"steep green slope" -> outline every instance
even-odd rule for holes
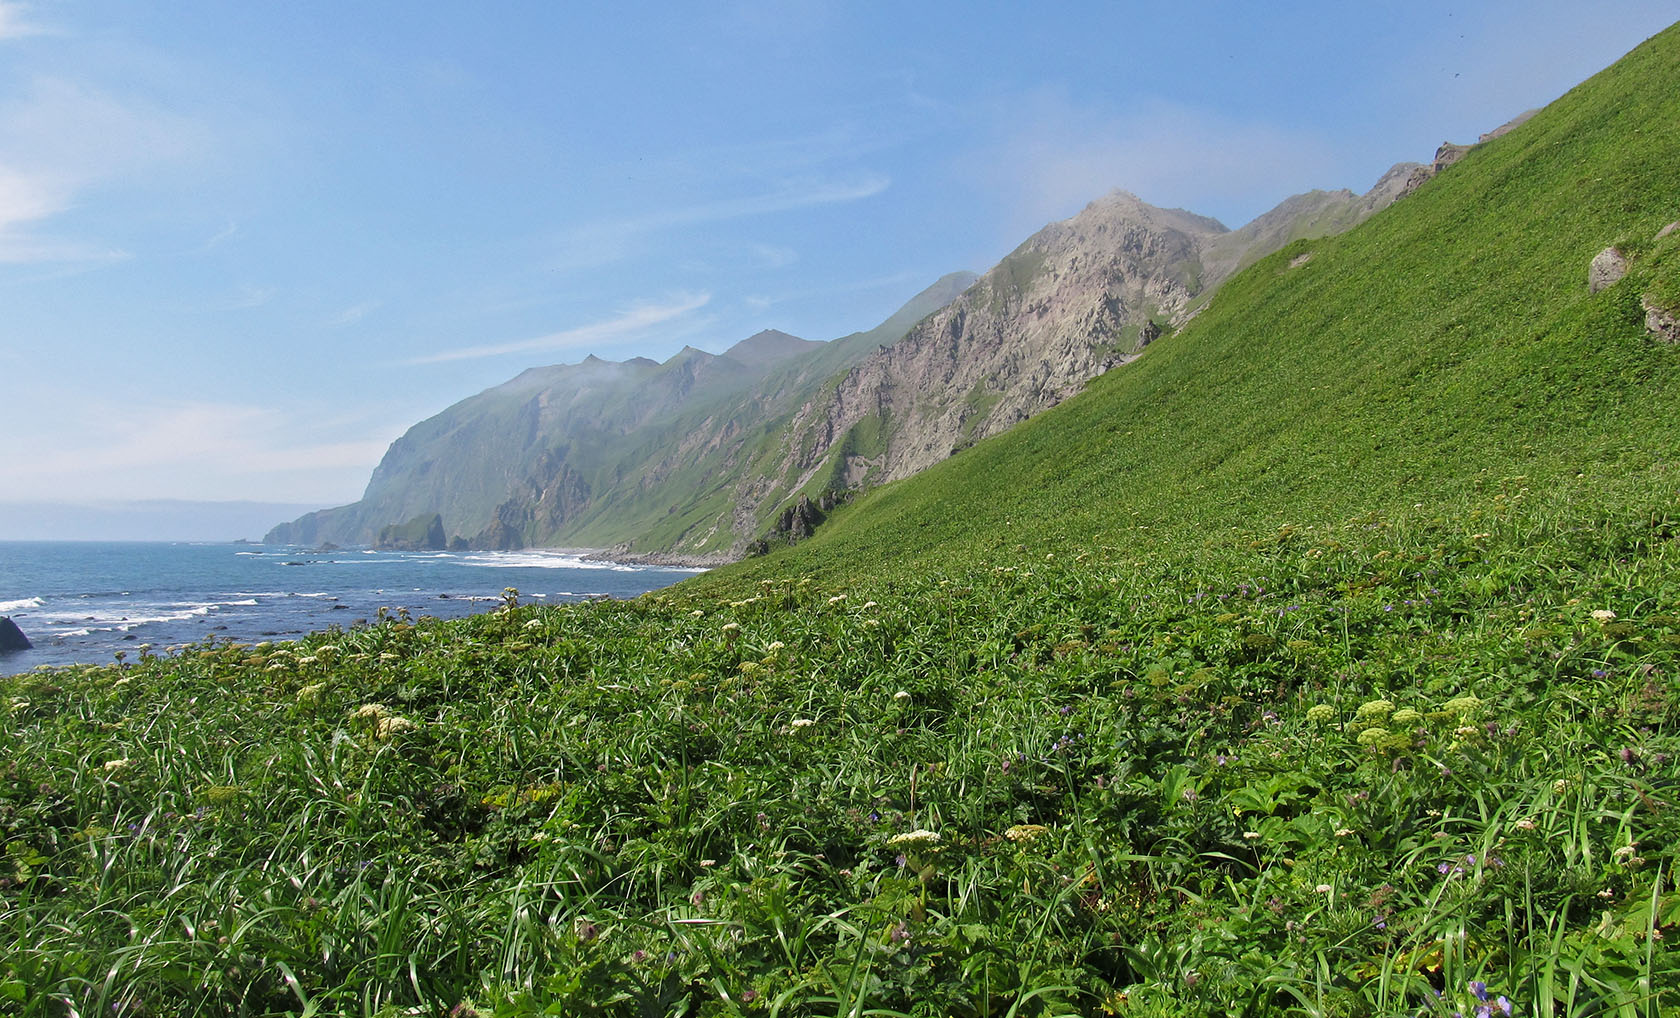
[[[1613,484],[1666,495],[1680,432],[1680,351],[1645,334],[1642,296],[1653,292],[1670,305],[1677,234],[1652,239],[1680,214],[1680,134],[1667,129],[1680,114],[1671,34],[1630,55],[1611,80],[1583,84],[1516,131],[1478,148],[1406,199],[1348,234],[1292,244],[1227,283],[1200,318],[1054,412],[854,505],[795,554],[712,577],[714,584],[792,569],[836,577],[911,572],[931,562],[972,561],[1020,543],[1048,547],[1086,541],[1145,549],[1170,540],[1212,540],[1233,526],[1245,533],[1380,508],[1437,513],[1497,478],[1523,476],[1533,496],[1564,500]],[[1633,257],[1629,276],[1597,296],[1587,292],[1587,267],[1594,254],[1615,242]]]

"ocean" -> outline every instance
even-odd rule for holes
[[[0,615],[10,616],[34,645],[32,650],[0,652],[0,674],[17,674],[43,665],[108,664],[122,651],[134,658],[137,645],[150,644],[154,652],[211,638],[249,642],[287,639],[334,626],[345,628],[375,619],[380,608],[406,609],[415,617],[455,618],[493,608],[507,587],[518,588],[520,601],[555,604],[595,597],[627,598],[677,582],[698,570],[596,562],[562,551],[476,552],[307,551],[299,548],[222,543],[102,542],[0,542]]]

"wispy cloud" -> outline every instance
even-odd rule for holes
[[[838,180],[809,180],[790,182],[774,190],[738,198],[722,199],[630,218],[594,227],[615,232],[643,232],[764,215],[823,205],[863,200],[881,194],[890,187],[890,178],[880,174],[868,174],[857,178]]]
[[[52,452],[19,458],[8,468],[11,493],[21,498],[173,497],[190,498],[227,498],[231,492],[247,498],[329,502],[356,491],[390,444],[390,428],[364,424],[360,435],[326,434],[311,421],[265,406],[197,401],[139,403],[125,400],[84,408],[75,415],[57,417],[50,426],[42,420],[38,442],[23,434],[23,445]],[[31,414],[23,420],[26,428],[40,416]]]
[[[344,327],[358,323],[381,306],[382,302],[378,300],[367,300],[347,308],[328,319],[328,325],[332,327]]]
[[[60,78],[36,77],[18,94],[0,101],[0,261],[9,264],[95,260],[123,257],[123,252],[96,241],[56,236],[46,231],[54,219],[76,207],[91,189],[115,180],[134,179],[163,165],[184,161],[207,148],[205,131],[184,117]],[[0,39],[16,17],[14,6],[0,6]]]
[[[34,35],[45,34],[46,30],[30,19],[28,7],[24,4],[0,0],[0,41]]]
[[[0,163],[0,264],[28,264],[50,262],[114,260],[125,256],[121,251],[88,243],[40,236],[33,232],[32,226],[68,209],[72,203],[70,190],[47,174],[29,173]]]
[[[241,231],[237,223],[230,221],[225,227],[206,239],[199,250],[208,251],[231,239]]]
[[[475,346],[418,357],[402,362],[411,365],[431,364],[531,352],[569,350],[592,346],[603,346],[632,337],[645,330],[677,320],[705,306],[710,300],[710,294],[677,295],[671,302],[661,304],[645,303],[638,304],[611,319],[527,339],[504,343]]]
[[[629,256],[637,242],[649,236],[678,229],[867,199],[881,194],[892,185],[889,176],[871,173],[846,178],[804,178],[788,181],[775,188],[748,195],[708,201],[619,218],[587,223],[560,234],[557,267],[574,268],[607,264]]]

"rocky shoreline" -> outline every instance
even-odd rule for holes
[[[631,551],[625,546],[619,546],[609,549],[580,552],[580,557],[586,561],[608,562],[627,565],[642,565],[681,568],[711,569],[738,561],[740,557],[724,553],[715,553],[695,555],[667,552],[637,553]]]

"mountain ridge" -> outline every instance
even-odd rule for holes
[[[1192,318],[1230,274],[1294,239],[1346,230],[1397,199],[1421,166],[1402,162],[1365,193],[1313,191],[1291,197],[1236,231],[1189,210],[1157,208],[1119,189],[1093,201],[1074,217],[1046,225],[983,276],[952,274],[925,290],[876,329],[823,343],[765,329],[714,355],[688,346],[660,365],[644,357],[615,363],[591,355],[577,364],[531,368],[418,424],[392,444],[358,503],[306,515],[269,531],[270,543],[373,544],[384,528],[438,512],[454,544],[498,550],[538,545],[595,546],[620,559],[715,565],[767,547],[773,520],[792,501],[852,492],[910,475],[1056,405]]]

